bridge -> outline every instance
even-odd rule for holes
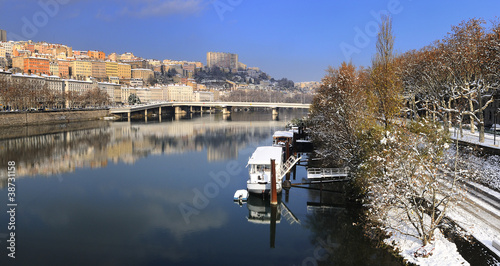
[[[122,115],[127,115],[130,120],[130,118],[132,113],[143,112],[147,118],[148,112],[157,112],[158,115],[162,116],[162,109],[170,108],[174,109],[175,114],[184,114],[194,112],[212,111],[216,108],[221,108],[223,114],[228,115],[231,113],[233,107],[246,108],[271,108],[272,110],[273,118],[278,117],[280,108],[304,109],[309,109],[311,104],[287,103],[257,102],[158,102],[160,103],[143,104],[114,108],[110,109],[110,114],[124,116]]]

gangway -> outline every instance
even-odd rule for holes
[[[280,179],[290,171],[295,165],[299,160],[300,162],[301,157],[295,158],[295,156],[291,155],[288,159],[282,166],[279,170],[276,176],[279,180]]]
[[[349,175],[349,167],[344,167],[346,168],[308,168],[307,171],[307,178],[310,179],[314,179],[333,178],[340,178],[338,177],[347,178]]]

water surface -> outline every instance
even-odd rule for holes
[[[165,118],[160,121],[109,122],[93,124],[74,130],[59,129],[47,134],[0,140],[1,185],[0,194],[0,265],[166,265],[363,265],[397,265],[392,257],[384,252],[373,248],[364,237],[358,222],[358,210],[345,205],[341,193],[295,188],[282,194],[278,207],[274,211],[267,201],[259,197],[252,197],[247,204],[239,205],[232,201],[235,190],[244,188],[248,176],[246,164],[255,147],[272,144],[272,132],[284,129],[285,122],[304,113],[281,112],[281,121],[270,121],[271,113],[234,113],[229,121],[218,115],[205,115],[188,119]],[[7,257],[6,238],[8,219],[6,177],[7,161],[15,161],[17,166],[16,196],[18,205],[16,209],[16,260]],[[305,168],[297,167],[295,183],[305,178]]]

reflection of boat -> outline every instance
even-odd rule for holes
[[[282,147],[277,147],[263,146],[256,149],[250,158],[248,162],[249,170],[249,178],[247,182],[247,188],[250,193],[262,194],[270,192],[271,188],[271,159],[275,159],[276,187],[277,193],[280,193],[282,190],[282,174],[280,177],[279,173],[282,165],[282,159],[283,155],[282,151]]]
[[[259,224],[270,224],[272,220],[273,216],[272,206],[270,204],[269,200],[264,199],[260,196],[254,195],[251,194],[248,199],[247,203],[247,207],[249,211],[249,216],[248,214],[247,220],[252,223]],[[274,217],[277,223],[279,223],[281,219],[281,204],[277,206],[277,210]]]

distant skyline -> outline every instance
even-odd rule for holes
[[[418,49],[444,37],[452,26],[473,17],[482,18],[488,21],[495,19],[500,9],[500,1],[425,1],[421,0],[349,1],[337,1],[323,0],[313,1],[213,0],[120,0],[100,1],[62,0],[14,1],[0,0],[0,29],[6,30],[9,40],[31,40],[66,44],[76,50],[101,50],[107,54],[131,52],[138,56],[150,59],[174,59],[206,62],[206,53],[211,51],[235,53],[239,55],[239,61],[251,66],[256,66],[277,79],[287,78],[296,82],[311,81],[320,81],[329,65],[337,66],[343,61],[351,61],[358,66],[369,66],[375,50],[377,23],[382,10],[392,15],[396,52],[403,52],[413,49]]]

